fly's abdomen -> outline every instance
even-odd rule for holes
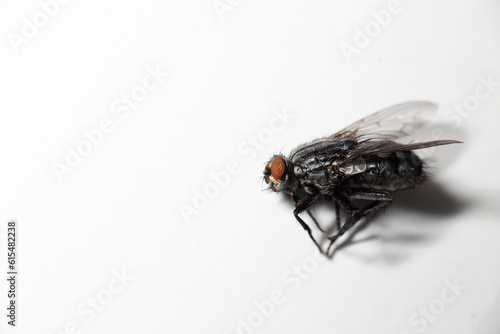
[[[399,152],[368,156],[363,156],[366,166],[366,170],[361,173],[351,176],[348,182],[351,186],[379,190],[394,191],[413,187],[423,180],[423,164],[419,157],[411,151]]]

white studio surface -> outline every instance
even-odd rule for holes
[[[348,3],[320,1],[95,1],[75,2],[41,0],[0,3],[0,34],[4,36],[0,52],[0,136],[2,159],[0,178],[0,277],[1,333],[345,333],[471,333],[494,334],[500,332],[500,205],[500,146],[500,2],[495,0],[467,1],[367,1]],[[336,252],[332,260],[324,260],[292,215],[293,207],[278,194],[265,192],[261,179],[264,165],[273,153],[289,153],[296,145],[330,134],[380,108],[413,99],[431,100],[441,106],[436,125],[423,139],[460,139],[464,144],[437,148],[432,152],[434,181],[397,195],[397,201]],[[18,272],[16,328],[7,324],[7,222],[13,218],[18,224]],[[334,211],[317,210],[323,224],[334,217]]]

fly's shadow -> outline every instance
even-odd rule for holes
[[[425,243],[428,243],[442,235],[446,224],[450,221],[444,218],[457,215],[468,207],[471,203],[464,199],[459,198],[451,194],[437,182],[430,180],[416,188],[397,192],[395,201],[387,208],[385,213],[364,218],[347,233],[344,237],[340,239],[329,255],[330,260],[334,257],[336,253],[353,245],[377,240],[381,241],[381,251],[374,254],[358,254],[365,262],[383,262],[391,264],[396,264],[405,260],[410,253],[410,249]],[[309,217],[307,213],[302,213],[303,217],[311,222],[310,226],[314,226],[314,218],[326,233],[322,233],[319,239],[321,243],[327,242],[329,236],[337,232],[335,201],[323,200],[317,204],[311,212],[313,216]],[[346,213],[341,211],[341,221],[345,221]],[[292,207],[293,205],[288,197],[283,199]],[[360,202],[354,203],[362,208],[366,203]]]

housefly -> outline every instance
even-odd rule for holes
[[[413,151],[426,148],[462,142],[454,140],[441,140],[404,144],[397,141],[413,133],[425,125],[425,116],[437,110],[437,105],[424,101],[410,101],[381,110],[348,126],[332,136],[317,139],[309,143],[303,144],[292,151],[289,158],[279,154],[272,157],[265,167],[264,178],[270,189],[276,192],[283,192],[290,195],[295,205],[294,216],[308,234],[321,253],[327,256],[334,242],[364,217],[369,216],[386,207],[395,199],[395,192],[417,186],[427,178],[423,162]],[[314,237],[310,228],[299,215],[305,211],[310,214],[310,209],[322,199],[335,202],[337,217],[337,232],[328,238],[329,244],[325,252]],[[340,210],[347,212],[347,218],[342,224],[340,220]],[[368,204],[362,207],[354,204],[360,200]],[[321,231],[325,232],[311,215],[315,223]]]

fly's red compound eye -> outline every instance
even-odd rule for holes
[[[286,174],[285,175],[286,163],[283,157],[276,157],[273,161],[271,167],[271,174],[274,179],[278,182],[280,183],[284,182]]]

